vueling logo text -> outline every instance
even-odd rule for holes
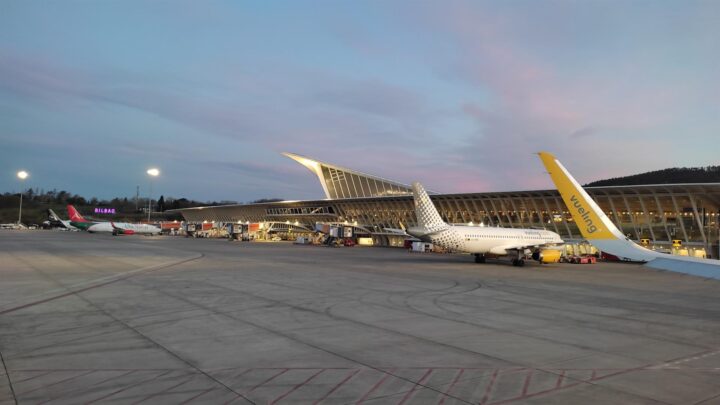
[[[591,234],[597,231],[598,229],[590,216],[590,211],[585,209],[582,205],[579,199],[573,194],[570,199],[577,211],[580,215],[585,223],[587,227],[586,228],[587,232]]]

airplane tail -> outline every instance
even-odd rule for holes
[[[635,261],[647,261],[657,257],[655,253],[636,244],[627,238],[611,221],[590,196],[570,174],[564,166],[551,154],[547,152],[539,152],[539,156],[567,207],[582,236],[598,248],[625,259]]]
[[[414,202],[418,227],[424,228],[429,232],[434,232],[449,228],[448,224],[444,222],[438,212],[426,191],[420,183],[416,182],[412,183]]]
[[[68,214],[69,216],[71,221],[76,222],[88,222],[75,208],[72,204],[67,206]]]
[[[62,222],[62,221],[56,213],[51,209],[47,209],[48,220],[49,219],[55,221]]]

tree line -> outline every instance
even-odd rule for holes
[[[639,174],[596,181],[587,184],[584,186],[615,186],[630,185],[653,184],[675,184],[698,183],[720,183],[720,166],[709,166],[689,168],[685,167],[677,168],[672,168],[647,172]]]
[[[69,204],[73,205],[84,215],[92,216],[95,207],[106,207],[115,209],[114,220],[138,221],[146,218],[148,203],[148,198],[137,198],[118,197],[111,199],[88,198],[63,190],[52,190],[48,191],[30,188],[23,191],[23,223],[30,224],[40,224],[47,219],[46,209],[52,209],[63,218],[67,218],[66,206]],[[206,206],[222,205],[237,203],[233,201],[204,202],[187,199],[160,196],[157,200],[153,200],[153,213],[162,213],[167,210]],[[9,193],[0,194],[0,223],[6,223],[17,222],[20,197],[18,193]],[[161,219],[182,219],[179,215],[166,215]]]

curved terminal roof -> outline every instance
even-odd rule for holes
[[[412,186],[334,165],[292,153],[285,152],[282,154],[303,165],[317,176],[328,199],[362,198],[412,195]]]

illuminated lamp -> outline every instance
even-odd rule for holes
[[[18,224],[21,224],[22,213],[22,209],[23,193],[21,188],[20,193],[20,200],[19,211]],[[20,170],[22,171],[17,172],[17,177],[22,181],[23,181],[30,175],[24,170]]]

